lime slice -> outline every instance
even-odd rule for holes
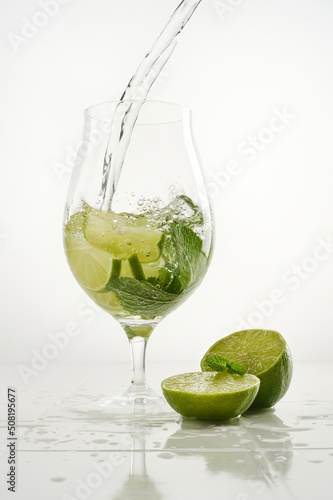
[[[65,235],[65,248],[68,261],[71,269],[75,277],[80,284],[80,285],[89,290],[94,291],[103,290],[109,281],[111,277],[113,265],[113,260],[111,254],[108,252],[95,247],[84,239],[76,236]]]
[[[106,212],[94,209],[91,209],[87,215],[84,230],[84,235],[88,242],[99,248],[109,251],[116,259],[128,259],[134,254],[136,254],[140,262],[153,262],[160,258],[163,235],[160,231],[149,227],[149,223],[145,217],[137,217],[133,215],[125,214],[116,214],[112,212]]]
[[[251,329],[237,332],[227,336],[216,342],[206,353],[201,362],[201,367],[203,371],[212,371],[205,363],[205,359],[211,355],[220,355],[226,358],[243,364],[248,373],[256,375],[261,381],[259,392],[252,406],[254,408],[265,408],[273,406],[276,403],[284,396],[290,384],[292,376],[292,360],[290,352],[285,340],[278,332],[271,330],[261,330]]]
[[[238,416],[248,409],[253,402],[258,392],[260,381],[255,375],[245,374],[244,376],[232,374],[225,372],[215,373],[199,372],[181,374],[170,377],[164,380],[161,385],[163,393],[167,401],[173,409],[185,417],[195,418],[207,420],[225,420]]]
[[[83,235],[83,230],[86,220],[87,213],[86,209],[87,211],[86,205],[85,208],[73,214],[68,221],[65,227],[65,232],[74,235],[74,234],[79,235]]]

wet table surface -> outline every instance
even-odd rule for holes
[[[18,500],[70,500],[81,499],[104,500],[132,499],[159,500],[193,500],[206,498],[232,500],[311,499],[318,498],[324,500],[333,498],[333,363],[320,363],[308,362],[295,364],[292,384],[287,394],[274,408],[258,412],[250,411],[235,419],[222,423],[206,422],[182,418],[165,404],[144,415],[140,409],[129,413],[96,411],[96,402],[101,398],[119,393],[126,388],[129,368],[127,364],[101,365],[50,365],[24,383],[13,364],[0,367],[1,383],[0,417],[1,433],[0,471],[0,498],[14,498]],[[7,408],[6,395],[8,386],[16,387],[17,405],[17,491],[15,495],[7,491],[6,476],[8,471]],[[173,374],[197,369],[190,363],[180,366],[150,365],[148,372],[150,383],[157,390],[162,379]]]

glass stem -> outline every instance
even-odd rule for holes
[[[131,338],[130,341],[132,368],[131,391],[135,392],[137,390],[147,389],[148,385],[146,381],[145,370],[145,358],[147,342],[148,339],[138,336]]]

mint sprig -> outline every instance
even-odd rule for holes
[[[240,363],[232,361],[230,361],[223,357],[219,355],[212,355],[207,357],[205,361],[206,365],[214,371],[221,372],[226,371],[233,374],[245,375],[246,371],[245,367]]]

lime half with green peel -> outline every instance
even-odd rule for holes
[[[71,269],[78,282],[85,288],[92,291],[99,291],[104,289],[110,280],[113,268],[113,259],[110,253],[95,247],[84,239],[76,236],[66,235],[65,238],[65,248],[68,261]]]
[[[207,357],[213,355],[219,355],[240,363],[244,365],[248,373],[255,375],[259,378],[261,382],[258,394],[251,407],[252,408],[267,408],[273,406],[284,396],[288,389],[291,381],[293,368],[291,354],[285,340],[280,333],[273,330],[253,329],[249,329],[236,332],[221,339],[208,349],[201,362],[201,368],[205,373],[212,370],[204,363]]]
[[[106,212],[99,210],[91,209],[87,215],[84,228],[84,235],[87,241],[97,247],[109,251],[116,259],[128,259],[134,254],[136,254],[140,262],[146,263],[158,260],[161,254],[161,249],[164,237],[162,233],[155,228],[149,226],[148,220],[144,217],[125,214],[118,214],[111,212]]]
[[[255,375],[245,374],[244,376],[221,372],[218,373],[198,372],[186,373],[172,376],[164,380],[161,385],[164,396],[171,407],[176,411],[185,417],[202,419],[207,420],[225,420],[236,417],[246,411],[253,402],[259,390],[260,381]]]

